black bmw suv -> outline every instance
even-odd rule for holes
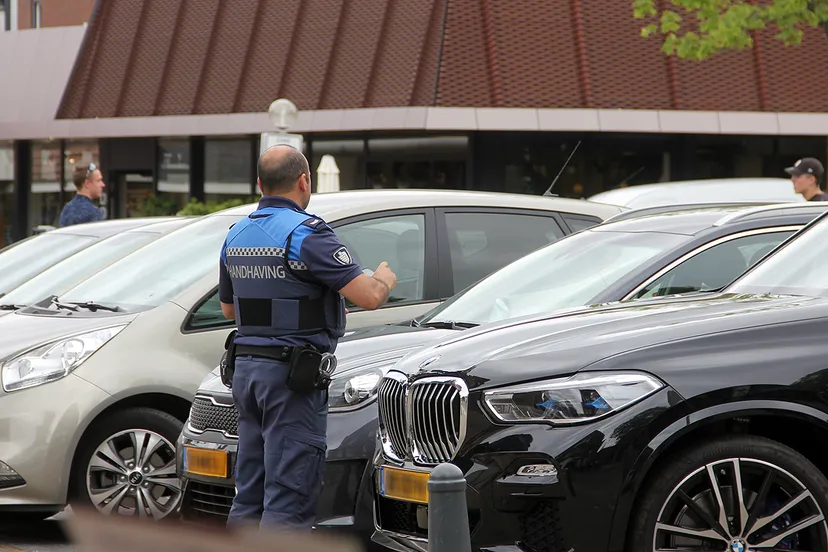
[[[396,550],[426,550],[428,533],[427,478],[434,465],[451,461],[465,472],[471,541],[475,550],[538,552],[597,551],[828,551],[828,274],[828,219],[822,217],[722,291],[590,307],[562,315],[532,316],[464,331],[405,356],[381,381],[378,392],[379,426],[374,475],[376,542]]]

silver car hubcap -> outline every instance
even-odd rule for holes
[[[130,429],[111,436],[95,450],[87,468],[86,480],[87,492],[92,502],[99,511],[106,515],[118,514],[145,518],[162,519],[175,510],[181,498],[180,482],[177,478],[175,448],[173,444],[158,433],[137,429]]]
[[[828,550],[828,528],[823,512],[812,494],[797,478],[778,466],[757,459],[731,458],[708,464],[695,471],[675,487],[660,512],[655,530],[653,548],[655,552],[682,550],[714,550],[728,552],[753,552],[777,550]]]

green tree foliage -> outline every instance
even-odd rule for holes
[[[819,26],[828,34],[828,0],[670,0],[668,8],[662,8],[662,2],[654,0],[633,0],[634,17],[638,19],[654,18],[655,22],[644,27],[641,32],[644,38],[659,34],[663,39],[663,51],[669,55],[675,55],[680,58],[701,60],[719,52],[753,47],[752,32],[771,27],[777,31],[776,38],[788,46],[795,46],[801,43],[804,28]]]
[[[151,194],[137,209],[132,215],[139,217],[162,216],[170,216],[175,214],[178,209],[174,200],[167,197]]]
[[[183,216],[195,216],[208,214],[233,207],[240,206],[249,203],[253,203],[257,202],[259,198],[251,196],[248,200],[233,199],[220,202],[210,201],[203,203],[192,197],[185,207],[176,214]]]

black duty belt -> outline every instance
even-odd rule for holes
[[[294,346],[257,346],[237,344],[234,347],[234,353],[235,357],[250,355],[248,356],[260,357],[278,361],[290,362],[294,350]]]

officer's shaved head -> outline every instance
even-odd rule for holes
[[[280,195],[291,192],[296,185],[301,175],[306,174],[310,184],[310,169],[307,159],[300,151],[289,145],[279,145],[268,149],[260,156],[257,167],[258,177],[261,182],[263,192],[267,195]]]

